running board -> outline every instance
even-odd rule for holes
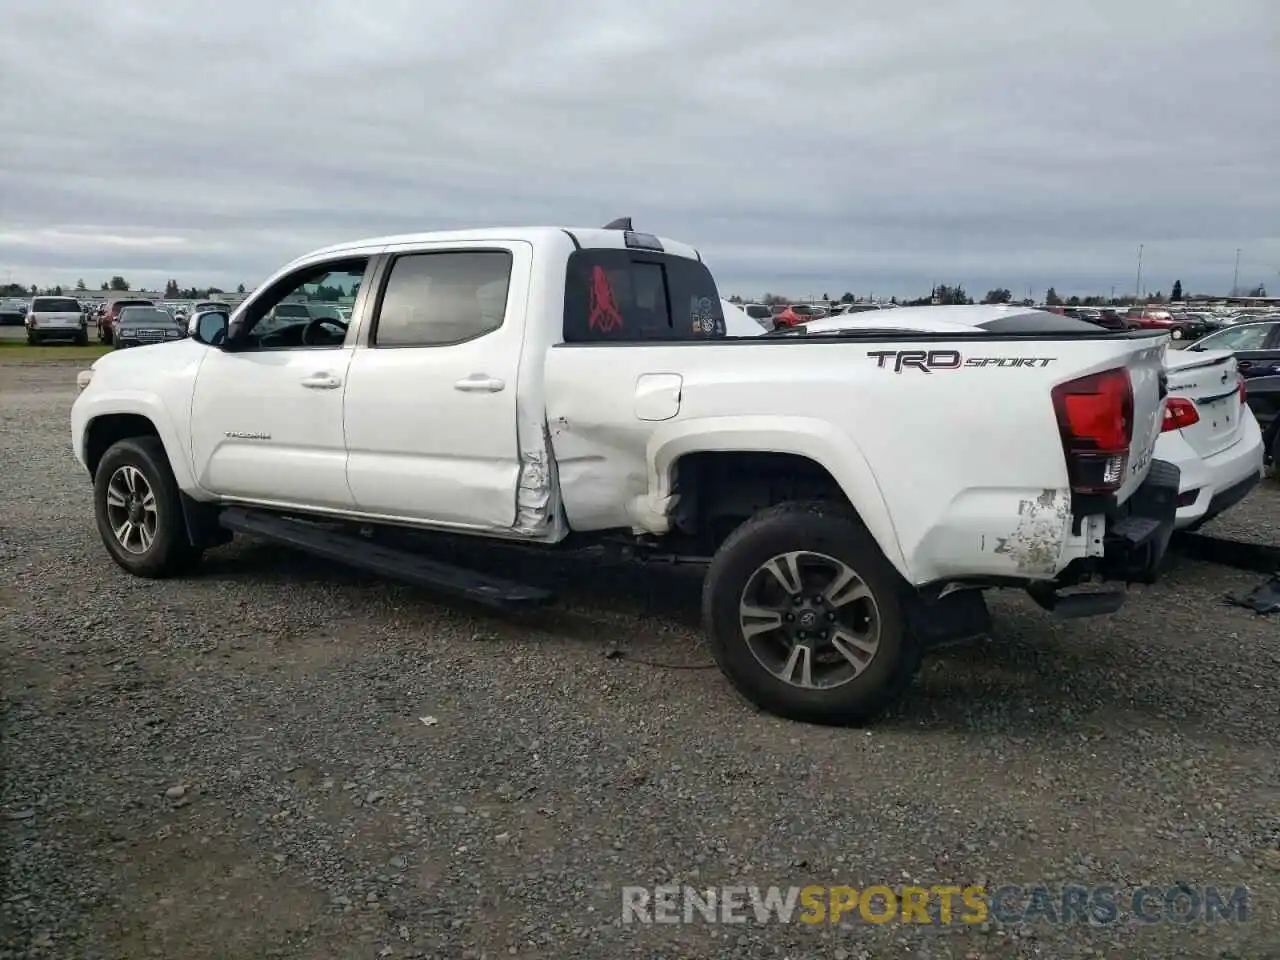
[[[361,536],[327,529],[307,522],[260,511],[231,507],[222,511],[218,522],[226,529],[282,544],[325,559],[332,560],[376,574],[497,608],[545,605],[554,599],[548,591],[502,579],[431,559],[412,552],[374,543]]]
[[[1127,592],[1122,590],[1066,593],[1058,593],[1051,589],[1028,588],[1027,593],[1043,609],[1062,619],[1071,619],[1107,615],[1117,612],[1122,608],[1127,597]]]

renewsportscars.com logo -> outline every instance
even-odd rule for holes
[[[878,884],[864,888],[819,885],[783,887],[733,886],[700,889],[688,886],[622,887],[622,920],[623,924],[769,923],[837,924],[894,922],[931,925],[999,923],[1006,926],[1032,923],[1109,925],[1123,922],[1140,924],[1210,922],[1246,922],[1248,915],[1248,889],[1242,886],[1226,889],[1179,884],[1167,887],[1147,886],[1129,890],[1110,887],[1005,885],[1000,887],[947,885],[890,887]]]

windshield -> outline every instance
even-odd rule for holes
[[[333,305],[329,304],[312,303],[307,305],[310,315],[315,318],[341,320],[342,316],[337,307]]]
[[[46,297],[36,297],[32,303],[32,311],[44,313],[78,313],[82,310],[80,303],[72,298]]]
[[[310,319],[311,313],[306,305],[297,303],[285,303],[275,306],[273,313],[277,319]]]
[[[123,324],[146,323],[154,323],[169,324],[173,322],[173,318],[165,311],[156,307],[130,306],[120,310],[119,321]]]

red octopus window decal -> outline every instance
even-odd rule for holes
[[[589,329],[607,333],[615,332],[624,326],[624,320],[615,302],[613,291],[605,269],[600,266],[593,266],[588,324]]]

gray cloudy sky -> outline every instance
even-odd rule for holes
[[[935,282],[960,282],[979,295],[991,286],[1069,292],[1132,290],[1138,243],[1145,243],[1143,285],[1167,292],[1175,277],[1189,290],[1226,292],[1241,247],[1241,286],[1263,282],[1280,294],[1280,7],[1277,0],[960,0],[927,6],[893,0],[697,0],[554,0],[340,0],[44,0],[7,4],[0,40],[0,281],[96,285],[116,272],[135,282],[252,286],[283,261],[316,246],[365,235],[516,222],[591,225],[631,214],[639,227],[699,245],[726,293],[919,293]]]

